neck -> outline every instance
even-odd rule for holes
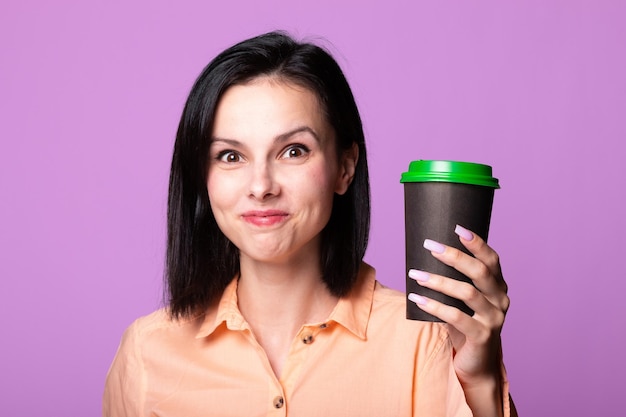
[[[306,324],[321,322],[327,318],[339,300],[330,293],[322,279],[322,275],[318,256],[297,257],[297,261],[285,263],[260,263],[241,256],[241,273],[238,285],[238,306],[243,316],[250,326],[258,342],[264,350],[271,366],[277,376],[281,375],[282,369],[291,345],[301,327]]]
[[[259,326],[269,326],[294,335],[303,324],[322,321],[326,319],[336,304],[337,298],[331,295],[323,280],[318,258],[314,257],[311,263],[301,258],[294,262],[277,264],[261,263],[242,257],[241,262],[241,273],[238,288],[238,304],[243,315],[253,328]]]

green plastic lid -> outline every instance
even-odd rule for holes
[[[492,177],[492,167],[488,165],[468,162],[449,161],[441,160],[417,160],[411,162],[407,172],[402,173],[400,183],[421,182],[450,182],[475,185],[484,186],[495,188],[500,188],[499,183],[497,178]]]

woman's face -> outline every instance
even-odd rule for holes
[[[338,157],[333,129],[326,121],[315,94],[309,90],[291,83],[263,76],[246,84],[229,87],[218,104],[211,141],[207,184],[210,203],[217,223],[222,231],[240,250],[241,261],[248,259],[256,261],[279,263],[310,256],[319,256],[319,234],[327,223],[331,213],[334,193],[345,193],[352,178],[357,156],[356,148]]]

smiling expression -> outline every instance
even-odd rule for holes
[[[210,159],[207,183],[209,198],[216,221],[223,233],[239,248],[242,262],[247,259],[264,262],[281,263],[306,258],[311,255],[319,257],[320,233],[330,218],[334,194],[345,192],[352,178],[356,156],[352,159],[344,153],[339,158],[333,130],[324,117],[316,95],[310,90],[285,81],[262,76],[245,84],[230,87],[221,98],[216,111],[210,147]]]

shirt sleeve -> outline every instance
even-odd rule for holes
[[[462,417],[472,417],[473,413],[467,404],[463,390],[455,372],[452,359],[453,355],[451,341],[446,336],[432,353],[425,366],[417,371],[415,376],[414,401],[413,416]],[[504,367],[502,364],[502,390],[504,417],[511,417],[510,405],[509,386]]]
[[[137,341],[137,328],[135,323],[126,330],[123,336],[114,359],[107,375],[103,397],[102,412],[102,417],[141,417],[141,408],[145,392],[145,374]]]

